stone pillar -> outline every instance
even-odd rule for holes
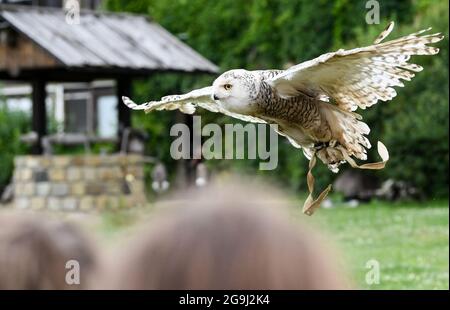
[[[143,157],[138,155],[76,155],[74,156],[16,156],[15,161],[15,167],[13,179],[14,193],[14,203],[17,208],[24,209],[46,209],[58,211],[77,211],[104,210],[135,207],[146,204],[145,188],[144,184]]]

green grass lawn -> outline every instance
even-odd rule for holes
[[[374,202],[354,208],[340,206],[330,209],[319,209],[311,218],[300,213],[300,209],[294,211],[294,216],[313,224],[322,231],[336,243],[336,247],[344,257],[348,270],[352,275],[353,280],[358,288],[367,289],[449,289],[449,217],[448,200],[422,203],[394,203]],[[106,214],[102,217],[100,232],[110,244],[114,244],[116,239],[131,227],[133,223],[145,216],[152,214],[152,207],[138,211],[118,212]],[[380,283],[369,285],[365,281],[368,270],[365,264],[370,260],[375,260],[379,262],[380,272]]]
[[[360,288],[377,289],[449,289],[449,217],[448,200],[439,202],[391,204],[374,202],[355,208],[338,207],[331,209],[320,209],[312,216],[311,221],[327,232],[336,242],[338,248],[347,260],[348,268],[352,273],[355,282]],[[366,273],[370,270],[366,266],[367,260],[378,260],[380,268],[380,283],[369,285],[365,281]]]

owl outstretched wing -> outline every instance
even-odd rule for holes
[[[403,87],[404,85],[401,80],[410,80],[415,76],[415,72],[420,72],[423,68],[418,65],[408,62],[413,55],[433,55],[439,52],[438,48],[426,45],[441,41],[444,37],[439,33],[423,35],[430,28],[393,40],[381,43],[392,30],[393,22],[377,37],[373,45],[349,50],[340,50],[322,55],[316,58],[294,66],[268,80],[270,85],[276,89],[279,96],[285,98],[294,97],[301,93],[324,100],[333,102],[347,111],[353,111],[359,108],[364,109],[375,104],[380,100],[385,101],[390,100],[396,96],[396,92],[393,87]]]
[[[151,101],[139,105],[135,103],[127,97],[121,97],[125,105],[134,110],[144,110],[146,114],[154,110],[175,110],[177,109],[186,114],[193,114],[198,106],[209,111],[217,113],[221,113],[234,118],[249,122],[260,123],[265,123],[265,121],[259,118],[247,115],[231,112],[224,108],[219,101],[212,100],[212,87],[210,86],[194,90],[188,93],[180,95],[172,95],[163,97],[160,101]]]

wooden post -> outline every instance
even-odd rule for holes
[[[116,92],[118,104],[118,139],[119,137],[118,146],[119,149],[121,144],[123,134],[123,130],[126,128],[131,127],[131,112],[129,108],[122,102],[122,96],[132,97],[131,90],[131,79],[117,79],[116,84]]]
[[[190,159],[181,159],[176,161],[176,177],[175,184],[177,188],[187,188],[194,184],[195,180],[195,170],[196,160],[192,159],[195,151],[193,148],[193,133],[194,135],[193,126],[193,117],[190,115],[181,113],[180,111],[175,111],[175,117],[174,121],[179,124],[182,123],[188,126],[190,134]]]
[[[36,132],[38,136],[37,142],[32,148],[32,154],[42,154],[43,150],[42,145],[42,137],[47,134],[47,126],[46,103],[45,104],[46,96],[46,85],[45,81],[41,80],[36,80],[32,82],[32,131]]]

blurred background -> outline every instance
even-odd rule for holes
[[[5,208],[11,205],[17,190],[8,186],[15,181],[15,165],[26,171],[29,164],[16,159],[20,155],[45,154],[74,156],[87,153],[97,155],[138,153],[142,157],[142,183],[145,203],[150,209],[153,201],[164,198],[163,190],[172,191],[202,183],[199,179],[219,179],[228,174],[245,174],[258,177],[288,192],[299,207],[293,217],[300,216],[300,208],[306,192],[307,159],[280,136],[278,168],[271,171],[258,170],[259,160],[213,160],[198,162],[185,160],[175,161],[170,157],[170,128],[175,123],[184,122],[189,125],[193,119],[177,112],[133,113],[123,110],[117,97],[129,93],[136,102],[143,102],[209,85],[220,72],[235,68],[257,69],[284,68],[340,48],[352,48],[370,44],[392,19],[397,25],[388,40],[432,26],[434,32],[443,32],[446,38],[439,43],[440,53],[432,57],[417,57],[413,60],[425,69],[403,87],[392,102],[379,104],[361,113],[371,129],[369,138],[373,145],[379,139],[389,148],[390,160],[386,168],[380,171],[355,171],[343,166],[339,174],[332,174],[321,164],[314,170],[318,189],[334,182],[334,193],[324,206],[311,220],[333,236],[346,252],[358,286],[370,288],[448,288],[448,209],[449,125],[448,2],[444,0],[380,0],[380,24],[366,24],[367,1],[332,0],[322,1],[284,0],[215,1],[197,0],[106,0],[79,1],[80,8],[98,12],[83,25],[83,12],[77,32],[67,32],[66,40],[88,46],[91,54],[104,55],[132,49],[132,45],[122,48],[120,38],[110,37],[107,51],[95,46],[105,44],[98,36],[109,26],[112,30],[115,16],[105,12],[140,14],[146,16],[151,24],[159,24],[177,39],[165,43],[142,24],[131,25],[134,14],[118,15],[118,19],[130,21],[130,33],[136,32],[135,38],[123,29],[123,37],[147,45],[167,44],[188,55],[185,44],[199,54],[192,68],[162,63],[161,68],[140,66],[132,61],[112,68],[108,62],[92,65],[86,60],[81,67],[69,62],[78,54],[59,54],[36,37],[37,28],[22,26],[20,16],[39,7],[49,8],[33,15],[39,21],[39,14],[52,14],[64,6],[63,0],[2,0],[1,5],[0,34],[0,186]],[[133,223],[140,214],[127,211],[114,211],[104,216],[102,228],[107,235]],[[372,259],[380,261],[383,271],[381,284],[371,286],[365,282],[366,262]],[[222,115],[200,111],[203,124],[240,122]],[[47,45],[58,44],[58,33],[47,41]],[[62,63],[63,67],[48,73],[47,68]],[[37,141],[52,141],[51,146],[37,145]],[[24,53],[16,53],[11,49],[23,46]],[[27,47],[30,40],[32,46],[39,45],[43,51]],[[86,58],[89,53],[80,48],[79,54]],[[68,182],[71,166],[68,162],[66,169]],[[376,153],[373,149],[368,158],[376,159]],[[126,59],[133,54],[117,56]],[[45,102],[40,108],[34,102]],[[118,172],[118,178],[128,178]]]

